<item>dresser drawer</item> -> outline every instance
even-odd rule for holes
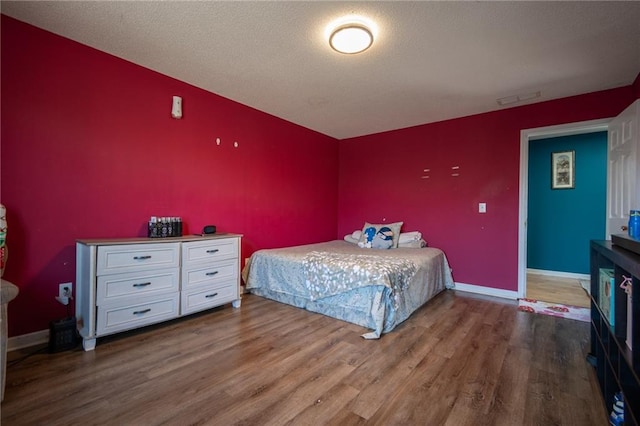
[[[237,284],[238,274],[238,262],[235,258],[228,260],[218,261],[208,265],[201,265],[189,268],[183,268],[182,273],[182,290],[198,286],[219,283],[219,282],[230,281]]]
[[[97,325],[96,332],[98,336],[124,330],[140,327],[174,318],[178,316],[178,307],[179,293],[174,293],[160,297],[154,298],[146,302],[142,302],[126,306],[113,306],[107,305],[97,307]]]
[[[176,292],[179,291],[179,270],[176,268],[168,268],[159,270],[98,276],[97,281],[96,305],[112,304],[121,301],[130,304],[132,299],[156,294]]]
[[[232,283],[234,284],[208,289],[204,289],[182,292],[181,301],[181,315],[187,314],[206,309],[215,307],[230,302],[239,298],[237,283]]]
[[[238,258],[238,239],[234,238],[225,238],[212,240],[184,243],[182,247],[182,254],[183,264],[186,266],[209,261],[221,259]]]
[[[180,263],[180,243],[159,243],[157,244],[142,244],[122,245],[102,246],[98,247],[97,260],[97,276],[114,273],[121,273],[133,271],[172,267],[179,267]]]

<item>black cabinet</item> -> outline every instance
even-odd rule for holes
[[[594,363],[601,391],[608,411],[612,409],[615,393],[622,391],[625,403],[625,425],[638,425],[640,419],[640,254],[635,252],[636,243],[640,252],[640,243],[626,239],[623,247],[610,241],[590,241],[591,297],[591,358]],[[634,297],[629,300],[626,291],[619,285],[625,282],[632,286],[631,292]],[[610,277],[610,293],[605,290],[604,282]],[[613,298],[612,304],[608,298]]]

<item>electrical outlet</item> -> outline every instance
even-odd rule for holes
[[[72,298],[73,290],[73,286],[72,282],[69,282],[65,283],[60,283],[59,286],[59,298]]]

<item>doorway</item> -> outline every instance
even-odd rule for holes
[[[519,209],[518,244],[518,297],[523,298],[527,293],[527,233],[529,182],[529,144],[541,139],[606,131],[608,130],[608,124],[612,119],[597,120],[531,129],[521,130],[520,157],[520,186]]]

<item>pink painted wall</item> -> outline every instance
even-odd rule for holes
[[[294,245],[331,239],[361,227],[364,221],[405,220],[405,230],[421,229],[431,244],[446,249],[457,281],[512,290],[516,289],[519,139],[521,129],[614,116],[639,95],[640,83],[624,88],[342,141],[338,141],[125,61],[30,26],[1,15],[1,116],[0,199],[8,208],[10,256],[4,278],[19,284],[20,294],[9,308],[9,336],[47,329],[49,321],[65,315],[65,309],[54,300],[59,282],[75,281],[75,242],[77,238],[143,236],[150,215],[182,215],[188,232],[195,232],[212,222],[222,231],[244,233],[242,254],[245,258],[258,248]],[[184,119],[170,119],[171,96],[180,94],[184,101]],[[477,215],[477,202],[488,202],[488,214]],[[452,178],[450,166],[459,166],[460,177]],[[429,179],[421,179],[423,168],[430,168]]]
[[[21,292],[9,307],[9,336],[47,329],[49,321],[65,316],[65,308],[54,300],[60,282],[75,281],[75,240],[80,238],[146,236],[146,223],[151,215],[182,216],[188,233],[199,232],[205,224],[215,224],[221,232],[243,233],[242,256],[247,257],[256,249],[314,242],[336,238],[337,224],[338,141],[205,91],[2,15],[1,28],[1,126],[0,199],[8,210],[8,234],[9,258],[4,278],[17,284]],[[172,95],[183,96],[184,118],[176,121],[170,117]],[[215,137],[221,138],[222,145],[215,145]]]
[[[345,140],[340,142],[340,177],[338,233],[343,235],[361,228],[364,222],[404,221],[403,231],[420,230],[430,245],[444,249],[457,282],[508,290],[517,291],[517,272],[520,142],[520,130],[615,116],[634,100],[633,87],[628,87],[562,99]],[[479,202],[487,202],[487,214],[478,214]]]

